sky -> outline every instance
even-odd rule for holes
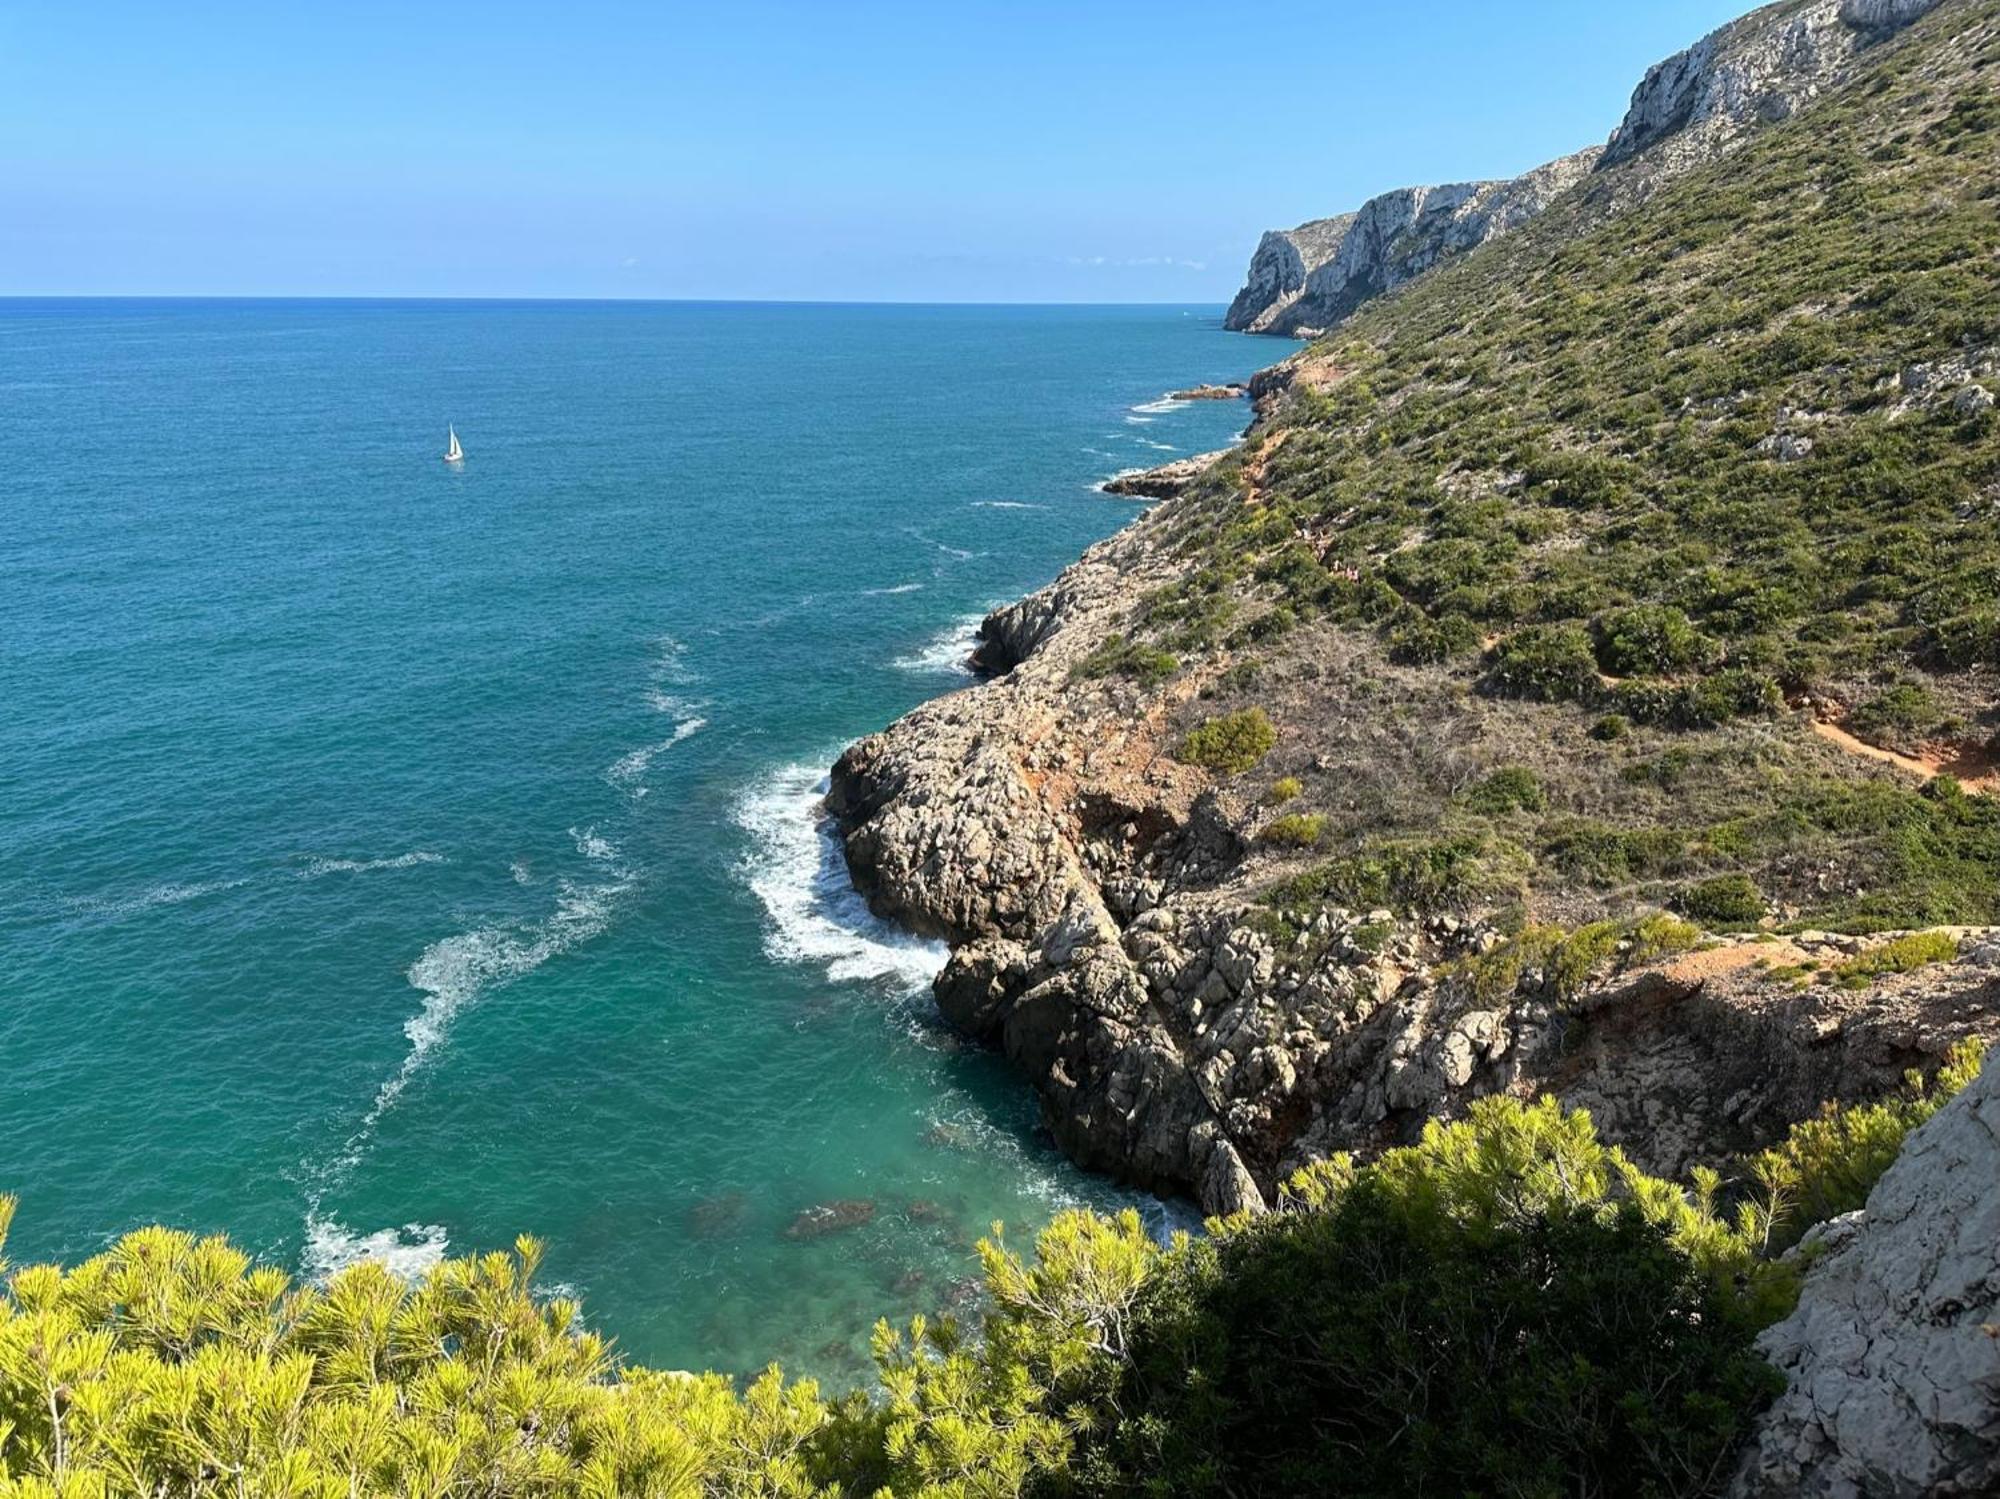
[[[1645,68],[1747,8],[1748,0],[1465,0],[1258,5],[1111,0],[997,4],[902,0],[402,3],[0,0],[0,295],[492,296],[903,301],[1216,302],[1230,297],[1261,231],[1339,212],[1393,186],[1511,175],[1607,136]]]

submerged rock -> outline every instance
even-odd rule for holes
[[[808,1240],[866,1225],[873,1220],[877,1209],[875,1201],[864,1199],[843,1199],[809,1207],[799,1212],[785,1230],[785,1237],[796,1240]]]

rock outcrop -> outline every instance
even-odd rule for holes
[[[1548,164],[1517,179],[1402,189],[1377,196],[1353,214],[1266,235],[1253,259],[1249,281],[1232,304],[1224,325],[1237,331],[1303,333],[1333,326],[1365,302],[1410,281],[1443,260],[1475,248],[1533,216],[1590,173],[1598,153],[1594,149]]]
[[[1100,486],[1107,495],[1131,498],[1170,499],[1182,493],[1230,451],[1225,449],[1176,460],[1153,468],[1114,475]]]
[[[1715,158],[1756,127],[1785,119],[1839,79],[1860,49],[1934,9],[1943,0],[1816,0],[1812,3],[1768,6],[1710,34],[1691,48],[1652,67],[1635,92],[1629,110],[1605,148],[1602,165],[1609,169],[1669,141],[1651,167],[1655,175],[1672,175]]]
[[[844,831],[849,870],[877,913],[953,946],[935,989],[943,1014],[963,1032],[1001,1048],[1039,1091],[1046,1125],[1072,1159],[1154,1190],[1188,1192],[1214,1213],[1258,1208],[1292,1169],[1338,1150],[1372,1151],[1412,1139],[1428,1118],[1453,1116],[1487,1093],[1548,1093],[1585,1108],[1647,1168],[1668,1173],[1763,1146],[1826,1099],[1876,1096],[1966,1036],[2000,1033],[2000,973],[1978,955],[1884,979],[1862,994],[1829,983],[1799,988],[1766,975],[1836,963],[1874,940],[1806,934],[1627,965],[1606,960],[1587,984],[1563,988],[1534,970],[1499,994],[1462,981],[1460,960],[1500,943],[1497,931],[1449,916],[1418,924],[1383,911],[1326,910],[1290,945],[1268,934],[1243,825],[1258,816],[1172,754],[1166,717],[1208,684],[1190,672],[1158,699],[1076,674],[1138,596],[1174,580],[1178,566],[1147,524],[1100,544],[1052,586],[987,620],[981,653],[997,681],[934,701],[847,751],[835,769],[827,806]]]
[[[1728,152],[1760,126],[1781,121],[1842,79],[1862,50],[1937,8],[1941,0],[1788,0],[1754,11],[1649,70],[1605,146],[1577,152],[1510,180],[1402,189],[1379,195],[1354,213],[1265,234],[1253,255],[1245,284],[1229,307],[1224,326],[1239,331],[1307,336],[1333,327],[1367,302],[1533,218],[1567,193],[1588,182],[1601,185],[1593,211],[1614,212],[1662,184]]]
[[[1912,1136],[1859,1212],[1824,1227],[1813,1247],[1818,1254],[1793,1315],[1764,1334],[1759,1346],[1789,1380],[1785,1391],[1764,1416],[1733,1491],[1742,1499],[1789,1499],[1793,1496],[1964,1496],[2000,1493],[2000,1054],[1967,1089]]]

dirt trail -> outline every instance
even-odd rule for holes
[[[1848,732],[1837,723],[1815,719],[1811,726],[1816,734],[1845,751],[1892,766],[1927,779],[1943,774],[1953,775],[1967,791],[1982,792],[2000,789],[2000,760],[1992,751],[1976,746],[1955,745],[1943,753],[1909,756],[1869,744]]]

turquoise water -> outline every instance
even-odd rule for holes
[[[534,1232],[549,1241],[548,1272],[638,1359],[743,1372],[772,1359],[838,1379],[858,1371],[868,1324],[961,1300],[973,1241],[996,1218],[1023,1239],[1059,1204],[1117,1200],[1038,1140],[1027,1088],[935,1025],[925,986],[940,954],[870,922],[813,822],[814,787],[843,743],[964,680],[957,664],[979,611],[1038,585],[1132,513],[1089,487],[1108,472],[1224,444],[1246,419],[1234,402],[1161,407],[1170,387],[1246,376],[1269,348],[1219,331],[1216,308],[986,309],[661,305],[0,302],[0,1186],[23,1199],[11,1258],[76,1257],[149,1220],[217,1231],[307,1275],[374,1253],[406,1269]],[[799,1216],[830,1202],[855,1222],[826,1233]],[[438,460],[450,420],[469,455],[457,471]]]

